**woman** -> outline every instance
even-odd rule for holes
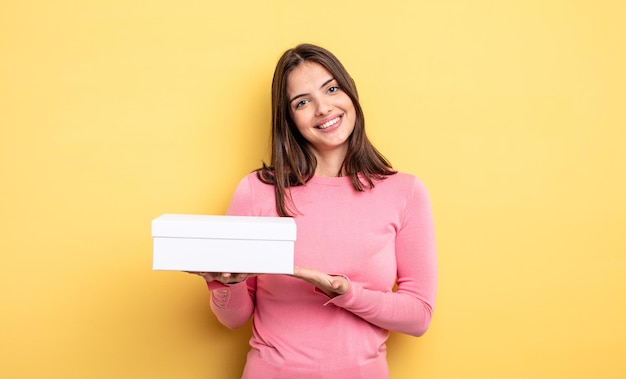
[[[285,52],[277,64],[272,85],[272,162],[246,176],[238,185],[228,210],[229,215],[272,216],[289,216],[295,219],[298,231],[295,247],[295,272],[294,276],[220,273],[200,273],[207,281],[212,294],[211,306],[219,321],[231,328],[240,327],[253,315],[253,332],[243,378],[261,379],[266,378],[388,378],[385,342],[390,330],[417,336],[426,332],[432,317],[437,277],[433,221],[427,192],[421,181],[410,175],[396,172],[366,138],[363,115],[354,82],[337,58],[326,49],[304,43]]]

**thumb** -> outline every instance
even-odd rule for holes
[[[332,288],[339,294],[343,294],[347,292],[349,287],[348,283],[346,279],[340,276],[336,277],[334,277],[331,283]]]

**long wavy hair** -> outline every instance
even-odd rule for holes
[[[396,173],[389,162],[372,144],[366,136],[363,112],[358,100],[358,92],[354,81],[342,64],[332,53],[321,47],[310,44],[300,44],[294,48],[287,50],[278,61],[272,81],[272,148],[270,165],[263,163],[262,167],[256,170],[257,177],[264,183],[274,185],[277,214],[286,217],[295,215],[297,211],[289,192],[290,187],[305,185],[314,175],[317,165],[317,161],[306,140],[298,130],[290,114],[287,92],[287,82],[289,74],[297,67],[306,61],[321,64],[337,81],[339,86],[349,97],[354,105],[356,116],[354,129],[348,140],[348,151],[337,176],[349,176],[354,189],[361,192],[374,188],[374,180],[381,180],[388,176]]]

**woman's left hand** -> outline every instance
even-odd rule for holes
[[[334,276],[312,269],[299,267],[295,267],[293,276],[301,279],[311,284],[312,284],[328,296],[332,298],[346,293],[349,289],[349,282],[344,276]]]

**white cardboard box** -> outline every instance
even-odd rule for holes
[[[293,218],[281,217],[231,216],[206,215],[165,214],[152,221],[153,251],[153,270],[162,270],[244,273],[293,274],[294,266],[294,242],[296,238],[296,225]]]

